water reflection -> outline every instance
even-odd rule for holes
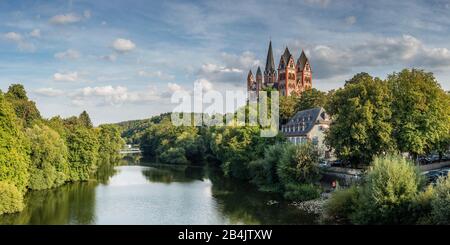
[[[29,192],[26,197],[27,206],[24,211],[18,214],[0,216],[0,224],[310,224],[315,223],[316,217],[299,210],[282,201],[279,196],[259,192],[249,184],[225,178],[216,169],[212,168],[143,164],[147,166],[136,166],[136,159],[129,159],[126,166],[115,167],[110,165],[102,166],[95,176],[95,180],[83,183],[73,183],[51,190]],[[269,200],[278,200],[278,204],[268,205]]]

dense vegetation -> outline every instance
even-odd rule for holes
[[[34,102],[30,101],[23,86],[18,84],[10,85],[7,93],[0,92],[0,214],[20,211],[24,208],[23,197],[27,190],[39,190],[53,188],[70,181],[87,181],[100,165],[111,164],[117,162],[119,151],[125,142],[121,139],[119,127],[111,125],[104,125],[94,128],[87,112],[82,112],[79,117],[72,117],[65,119],[57,117],[47,120],[42,118]]]
[[[361,73],[356,75],[332,95],[325,107],[327,111],[332,117],[333,121],[326,138],[328,146],[333,148],[337,157],[356,165],[361,163],[366,164],[372,162],[374,156],[390,152],[403,152],[410,153],[411,158],[415,160],[418,155],[434,152],[442,153],[449,149],[450,142],[450,96],[440,86],[432,74],[421,70],[406,70],[389,75],[386,81],[372,77],[366,73]]]
[[[414,163],[407,160],[400,156],[392,155],[381,157],[376,157],[373,166],[368,175],[364,184],[335,192],[326,205],[326,215],[328,219],[337,220],[344,222],[359,224],[450,224],[450,214],[448,210],[450,206],[450,177],[442,177],[435,186],[431,185],[426,186],[417,168]]]

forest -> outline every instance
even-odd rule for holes
[[[19,84],[12,84],[6,93],[0,92],[0,214],[19,212],[24,208],[24,196],[28,191],[54,188],[69,182],[88,181],[98,168],[104,165],[116,164],[120,158],[119,151],[124,146],[124,141],[121,137],[119,127],[115,125],[102,125],[94,127],[87,112],[83,111],[79,116],[74,116],[64,119],[58,116],[48,119],[42,117],[34,102],[29,99],[24,87]]]

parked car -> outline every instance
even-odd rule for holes
[[[427,156],[419,156],[417,160],[419,164],[424,165],[431,164],[433,162],[431,158]]]
[[[330,167],[330,163],[328,161],[324,160],[320,160],[319,163],[319,167],[324,168]]]
[[[441,177],[442,173],[439,172],[441,171],[433,170],[431,171],[427,171],[429,172],[424,173],[426,180],[428,183],[432,183],[436,182],[439,177]]]
[[[333,167],[346,167],[348,164],[349,163],[343,160],[336,160],[331,162],[330,161],[330,166]]]

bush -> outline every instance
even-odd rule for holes
[[[315,146],[310,143],[297,145],[289,144],[285,145],[286,148],[283,155],[281,157],[280,162],[277,169],[277,173],[279,177],[282,184],[286,186],[290,184],[301,183],[310,183],[314,182],[318,180],[320,176],[318,164],[318,158],[319,160],[318,152]]]
[[[23,196],[19,189],[14,186],[14,185],[4,181],[0,181],[0,215],[8,213],[13,213],[22,211],[24,207],[23,198]]]
[[[446,177],[441,177],[438,181],[435,187],[435,195],[431,203],[432,210],[431,213],[432,217],[432,221],[436,224],[445,225],[450,225],[450,177],[448,176]]]
[[[289,184],[284,187],[286,188],[285,189],[284,198],[288,200],[295,201],[301,201],[299,202],[315,199],[320,197],[321,189],[317,186],[313,184]]]
[[[361,193],[360,204],[353,222],[363,224],[409,224],[414,222],[409,209],[411,204],[415,199],[421,186],[422,181],[418,169],[409,161],[399,156],[395,156],[376,157],[372,168],[367,177],[367,181],[364,185]]]
[[[339,222],[348,223],[351,221],[351,218],[357,208],[359,195],[359,190],[357,186],[353,186],[347,189],[338,190],[333,193],[331,197],[325,205],[325,215],[327,219],[331,219],[339,221]]]
[[[264,153],[264,158],[260,159],[250,162],[249,166],[250,170],[250,174],[252,178],[251,182],[259,187],[260,191],[278,192],[282,191],[277,173],[277,166],[280,160],[280,156],[284,154],[285,150],[286,144],[279,143],[268,147]]]

